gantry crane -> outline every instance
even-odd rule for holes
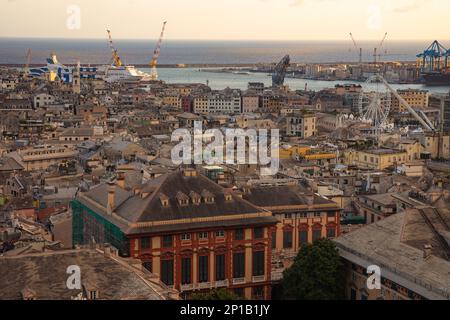
[[[165,29],[165,28],[167,21],[164,21],[163,24],[159,40],[158,40],[152,59],[150,63],[151,73],[150,75],[152,80],[156,80],[158,79],[157,68],[156,70],[157,64],[157,63],[160,53],[161,46]]]
[[[438,73],[442,72],[447,73],[450,68],[449,62],[450,64],[450,50],[448,50],[441,44],[436,40],[423,52],[417,55],[422,72],[428,73],[432,73],[436,72]]]
[[[114,46],[110,30],[109,29],[105,30],[107,31],[109,39],[109,45],[112,52],[112,58],[113,62],[112,64],[117,67],[119,67],[123,65],[123,64],[119,55],[115,47]]]
[[[356,50],[359,51],[359,64],[362,64],[362,48],[358,46],[354,38],[352,33],[349,34]]]

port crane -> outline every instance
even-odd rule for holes
[[[358,46],[356,42],[352,33],[349,33],[350,36],[356,50],[359,51],[359,64],[362,64],[362,48]]]
[[[381,59],[381,54],[378,54],[378,51],[381,51],[386,40],[388,35],[388,33],[386,32],[378,47],[374,48],[374,64],[377,64],[377,57],[380,57]]]
[[[275,87],[279,87],[283,85],[284,83],[285,78],[287,70],[290,64],[290,55],[285,55],[280,62],[276,65],[272,75],[272,86]]]
[[[150,75],[152,80],[156,80],[158,79],[157,68],[157,62],[160,55],[160,51],[163,38],[166,25],[167,21],[164,21],[163,24],[160,36],[155,49],[153,55],[152,59],[150,63],[151,73]]]
[[[424,52],[417,55],[423,72],[433,73],[434,72],[443,72],[441,71],[447,72],[449,69],[449,62],[450,50],[447,50],[442,44],[435,40]]]
[[[113,60],[112,64],[117,67],[121,67],[123,64],[121,59],[119,55],[118,54],[117,50],[114,45],[113,42],[111,34],[111,32],[108,28],[106,31],[107,31],[109,40],[109,45],[112,52],[112,60]]]

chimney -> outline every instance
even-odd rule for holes
[[[430,245],[424,245],[423,254],[423,256],[424,260],[428,259],[431,255],[432,246]]]
[[[107,187],[108,196],[107,201],[107,213],[108,215],[112,215],[114,209],[115,201],[115,191],[116,185],[112,182],[108,182]]]
[[[314,195],[315,197],[314,193],[309,193],[305,195],[306,199],[306,202],[308,206],[313,206],[314,204]]]
[[[123,189],[125,189],[125,176],[124,172],[119,172],[118,171],[116,180],[117,186],[118,186]]]

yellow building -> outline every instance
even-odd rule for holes
[[[398,138],[387,139],[387,140],[383,142],[383,146],[387,148],[396,148],[402,151],[406,151],[408,155],[407,159],[408,161],[412,161],[419,160],[420,158],[421,153],[423,150],[423,148],[421,144],[418,140],[410,139],[401,139],[397,137]]]
[[[424,147],[424,151],[430,153],[432,159],[441,158],[448,158],[450,155],[450,136],[447,134],[443,135],[442,140],[438,134],[430,133],[426,135],[425,140]]]
[[[162,102],[163,104],[173,106],[181,109],[182,105],[182,101],[180,96],[178,95],[168,95],[163,97]]]
[[[251,203],[272,213],[278,220],[276,227],[272,229],[272,247],[275,261],[280,254],[289,262],[291,258],[295,257],[299,249],[304,245],[315,241],[322,238],[334,238],[340,235],[340,207],[334,202],[317,194],[312,193],[299,186],[269,186],[265,187],[256,187],[244,189],[243,198]]]
[[[73,148],[73,146],[64,145],[58,146],[44,145],[42,146],[37,146],[31,147],[24,149],[8,154],[8,156],[12,157],[24,167],[26,171],[47,170],[51,165],[56,165],[66,161],[74,159],[78,155],[78,151]]]
[[[300,159],[304,159],[308,161],[321,160],[329,160],[336,159],[336,153],[327,151],[314,150],[309,146],[300,145],[298,146],[287,146],[280,148],[279,155],[281,160],[293,159],[297,157]]]
[[[397,90],[398,94],[413,108],[428,108],[429,102],[429,92],[425,90],[411,89],[406,89],[404,90]],[[406,108],[402,105],[400,103],[398,99],[392,96],[391,100],[392,100],[391,110],[394,112],[407,112]]]
[[[420,154],[422,150],[422,147],[419,141],[413,140],[401,140],[399,144],[399,149],[403,151],[406,151],[408,155],[408,161],[412,161],[421,159],[420,158]]]
[[[301,113],[303,112],[298,113],[296,112],[286,116],[287,125],[286,132],[287,136],[294,136],[304,138],[308,138],[316,135],[317,130],[316,129],[316,118],[315,114],[309,113]]]
[[[344,153],[345,164],[350,165],[356,165],[360,167],[372,169],[383,170],[389,167],[394,166],[401,165],[408,162],[408,153],[404,151],[392,149],[374,149],[370,150],[360,151],[354,150]]]

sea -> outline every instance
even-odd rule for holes
[[[161,49],[161,53],[158,63],[162,65],[188,64],[245,64],[270,63],[279,61],[285,54],[289,54],[293,63],[315,63],[356,62],[359,58],[359,54],[350,39],[346,41],[224,41],[168,40],[164,41]],[[106,64],[111,62],[111,53],[106,39],[49,39],[27,38],[0,38],[0,64],[25,64],[28,48],[32,50],[31,64],[45,64],[45,60],[51,52],[56,53],[60,62],[64,64],[73,64],[80,60],[83,65],[94,64]],[[269,86],[271,82],[270,75],[263,73],[239,74],[207,72],[198,68],[158,68],[159,78],[169,83],[207,83],[214,89],[222,89],[227,87],[239,89],[246,89],[248,82],[262,82]],[[424,51],[431,43],[431,39],[427,41],[387,41],[378,58],[382,61],[415,61],[417,54]],[[115,45],[121,57],[125,64],[147,64],[151,59],[156,40],[128,40],[116,39]],[[339,84],[352,83],[348,81],[319,81],[287,78],[285,83],[293,89],[307,89],[318,90]],[[365,41],[358,44],[363,50],[363,62],[373,61],[373,49],[380,44],[376,42]],[[394,88],[409,88],[424,89],[439,93],[449,93],[450,87],[426,87],[422,85],[395,85]],[[371,84],[363,85],[369,89],[374,88]],[[443,42],[444,46],[450,44],[450,41]],[[150,71],[144,67],[142,71]]]

